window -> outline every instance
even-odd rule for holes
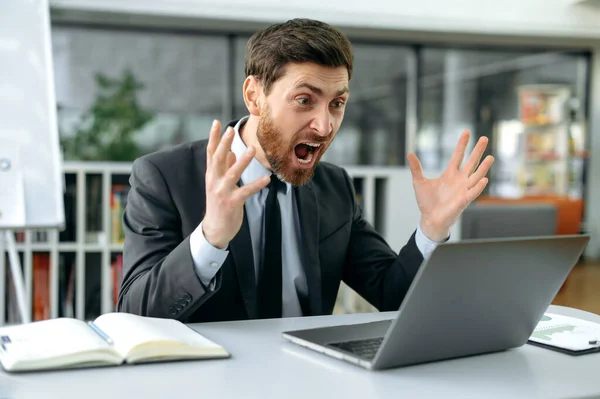
[[[110,30],[54,26],[52,30],[56,88],[61,137],[72,145],[71,152],[67,147],[66,159],[82,156],[92,160],[132,160],[139,155],[184,142],[207,138],[212,120],[228,114],[226,107],[228,96],[227,87],[229,76],[224,65],[228,65],[228,41],[226,37],[119,30]],[[96,81],[95,74],[102,74],[106,79],[103,83]],[[71,140],[77,133],[80,140]],[[91,112],[92,117],[85,117],[87,112]]]
[[[362,44],[354,44],[354,73],[349,85],[350,97],[346,108],[344,120],[336,138],[323,159],[340,165],[377,165],[396,166],[405,164],[406,123],[407,115],[407,87],[413,77],[408,75],[410,59],[413,55],[408,47]]]
[[[421,54],[421,78],[418,83],[419,93],[419,126],[416,141],[416,150],[425,170],[438,171],[445,169],[462,130],[469,129],[472,133],[470,150],[479,137],[486,136],[491,140],[487,150],[497,158],[490,177],[489,194],[504,196],[519,196],[526,194],[566,193],[569,189],[568,176],[574,172],[564,143],[570,135],[575,134],[576,147],[585,148],[585,139],[580,127],[572,123],[586,120],[587,59],[586,55],[547,51],[527,52],[424,48]],[[560,111],[556,120],[543,122],[532,126],[524,119],[527,106],[524,93],[533,90],[538,93],[535,101],[558,89],[564,94],[550,105]],[[547,153],[527,158],[525,148],[541,141],[551,142],[550,146],[557,150],[551,158]],[[553,188],[528,188],[532,181],[558,184]],[[574,179],[582,182],[581,163],[574,175]],[[540,105],[539,116],[543,115],[550,104]],[[561,126],[556,129],[552,128],[553,123]]]
[[[354,75],[350,83],[351,94],[340,131],[323,159],[341,165],[401,166],[406,164],[406,151],[415,150],[426,171],[437,172],[445,168],[461,132],[469,128],[473,133],[471,145],[482,135],[490,137],[489,153],[498,156],[493,179],[499,182],[518,173],[503,166],[515,164],[503,154],[514,153],[522,138],[518,133],[497,133],[521,118],[520,91],[531,85],[558,85],[566,89],[569,107],[577,106],[575,118],[585,121],[588,57],[584,54],[544,51],[480,50],[368,43],[352,40],[355,54]],[[131,160],[139,155],[184,142],[207,138],[212,119],[218,118],[224,123],[247,115],[242,93],[247,36],[184,34],[153,31],[94,29],[59,25],[53,27],[53,45],[60,130],[65,144],[67,160],[80,156],[92,160]],[[103,74],[109,87],[101,90],[95,73]],[[585,139],[585,129],[578,128],[568,134]]]
[[[243,85],[245,78],[245,65],[246,47],[249,37],[243,37],[236,37],[233,42],[234,50],[234,75],[233,79],[234,83],[232,92],[233,98],[233,113],[234,119],[239,119],[249,114],[243,99]]]

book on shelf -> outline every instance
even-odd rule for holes
[[[549,125],[559,123],[564,120],[566,111],[565,105],[571,94],[567,86],[555,84],[557,85],[524,85],[519,88],[519,108],[520,118],[523,123],[527,125],[538,126]]]
[[[20,318],[17,301],[17,297],[13,281],[12,271],[10,267],[5,267],[5,285],[4,289],[6,289],[6,307],[5,311],[6,321],[9,323],[16,323]],[[0,322],[1,320],[4,315],[0,315]]]
[[[0,328],[0,363],[7,372],[13,372],[123,365],[182,360],[227,358],[231,356],[224,347],[210,340],[179,321],[172,319],[146,317],[125,313],[106,313],[87,323],[81,320],[69,318],[59,318]]]
[[[123,244],[124,240],[124,231],[122,225],[122,219],[127,200],[127,197],[130,187],[127,185],[116,184],[112,186],[110,203],[111,221],[111,242],[114,244]]]
[[[33,290],[33,320],[36,321],[50,319],[50,254],[46,252],[37,252],[32,254]]]
[[[102,176],[99,174],[89,174],[86,176],[85,197],[86,204],[85,209],[85,242],[93,244],[103,244],[106,240],[106,234],[103,230],[102,221],[103,208],[102,191]]]
[[[76,313],[75,310],[75,298],[76,294],[75,289],[75,274],[76,270],[75,259],[75,253],[59,253],[59,317],[74,317]]]

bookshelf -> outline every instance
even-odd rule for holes
[[[15,238],[23,269],[28,302],[31,307],[33,320],[61,317],[73,317],[84,320],[90,320],[101,314],[115,310],[116,294],[122,271],[121,255],[123,247],[122,238],[121,217],[127,193],[131,163],[95,162],[65,162],[63,166],[65,190],[65,227],[64,231],[48,230],[15,231]],[[395,168],[345,167],[355,183],[358,198],[363,207],[366,218],[380,231],[385,227],[385,219],[382,205],[387,194],[387,183],[394,172]],[[0,256],[0,310],[0,325],[19,322],[17,307],[7,259]],[[373,311],[372,307],[342,283],[334,313],[340,313]]]
[[[583,198],[584,167],[587,156],[587,127],[577,100],[573,98],[570,87],[563,85],[543,84],[545,85],[526,85],[519,87],[519,119],[499,121],[494,128],[494,146],[497,163],[494,169],[494,178],[491,185],[491,194],[501,197],[514,198],[525,196],[546,196],[550,195],[567,196],[573,198]]]

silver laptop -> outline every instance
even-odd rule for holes
[[[292,342],[372,370],[383,369],[502,351],[524,345],[577,262],[589,240],[586,235],[471,240],[439,245],[421,266],[398,311],[395,319],[368,323],[289,331],[283,333],[283,337]]]

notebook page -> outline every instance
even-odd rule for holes
[[[62,357],[83,352],[96,350],[109,349],[109,345],[96,334],[83,322],[74,319],[61,318],[20,325],[10,326],[0,329],[0,339],[5,350],[0,350],[0,354],[21,361],[33,361],[52,358]]]
[[[193,346],[212,348],[221,348],[221,346],[203,337],[179,321],[171,319],[144,317],[126,313],[110,313],[100,316],[95,320],[95,324],[103,330],[114,342],[114,346],[123,357],[135,346],[146,343],[160,341],[164,341],[181,342],[188,345]]]

